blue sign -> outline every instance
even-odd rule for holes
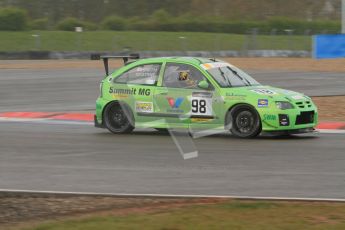
[[[317,59],[336,58],[345,58],[345,34],[336,34],[332,35],[315,35],[313,38],[313,57]]]

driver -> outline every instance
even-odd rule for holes
[[[190,71],[181,71],[179,72],[179,76],[178,80],[182,82],[183,82],[184,85],[188,88],[194,88],[196,87],[198,83],[197,80],[195,80],[191,79],[191,75]]]

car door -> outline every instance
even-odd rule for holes
[[[217,102],[214,88],[200,70],[193,66],[188,64],[180,63],[167,62],[165,68],[161,85],[157,87],[154,93],[155,113],[160,117],[165,119],[168,123],[186,127],[193,126],[218,123],[215,113],[219,108],[219,103]],[[207,81],[209,85],[209,89],[202,89],[197,85],[202,81]]]

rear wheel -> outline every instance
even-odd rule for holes
[[[131,132],[134,128],[134,118],[130,108],[126,105],[121,103],[115,102],[110,104],[109,104],[104,111],[103,118],[105,127],[111,132],[116,134],[123,133],[127,133]]]
[[[233,108],[229,113],[228,111],[227,120],[227,126],[230,130],[232,134],[238,137],[243,138],[251,138],[256,136],[260,134],[261,130],[261,123],[259,115],[255,109],[250,106],[246,105],[240,105]]]

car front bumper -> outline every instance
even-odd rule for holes
[[[317,126],[318,122],[318,113],[316,107],[303,110],[296,109],[288,110],[277,110],[268,112],[260,113],[262,124],[262,130],[267,132],[272,131],[279,131],[304,132],[312,130]]]

